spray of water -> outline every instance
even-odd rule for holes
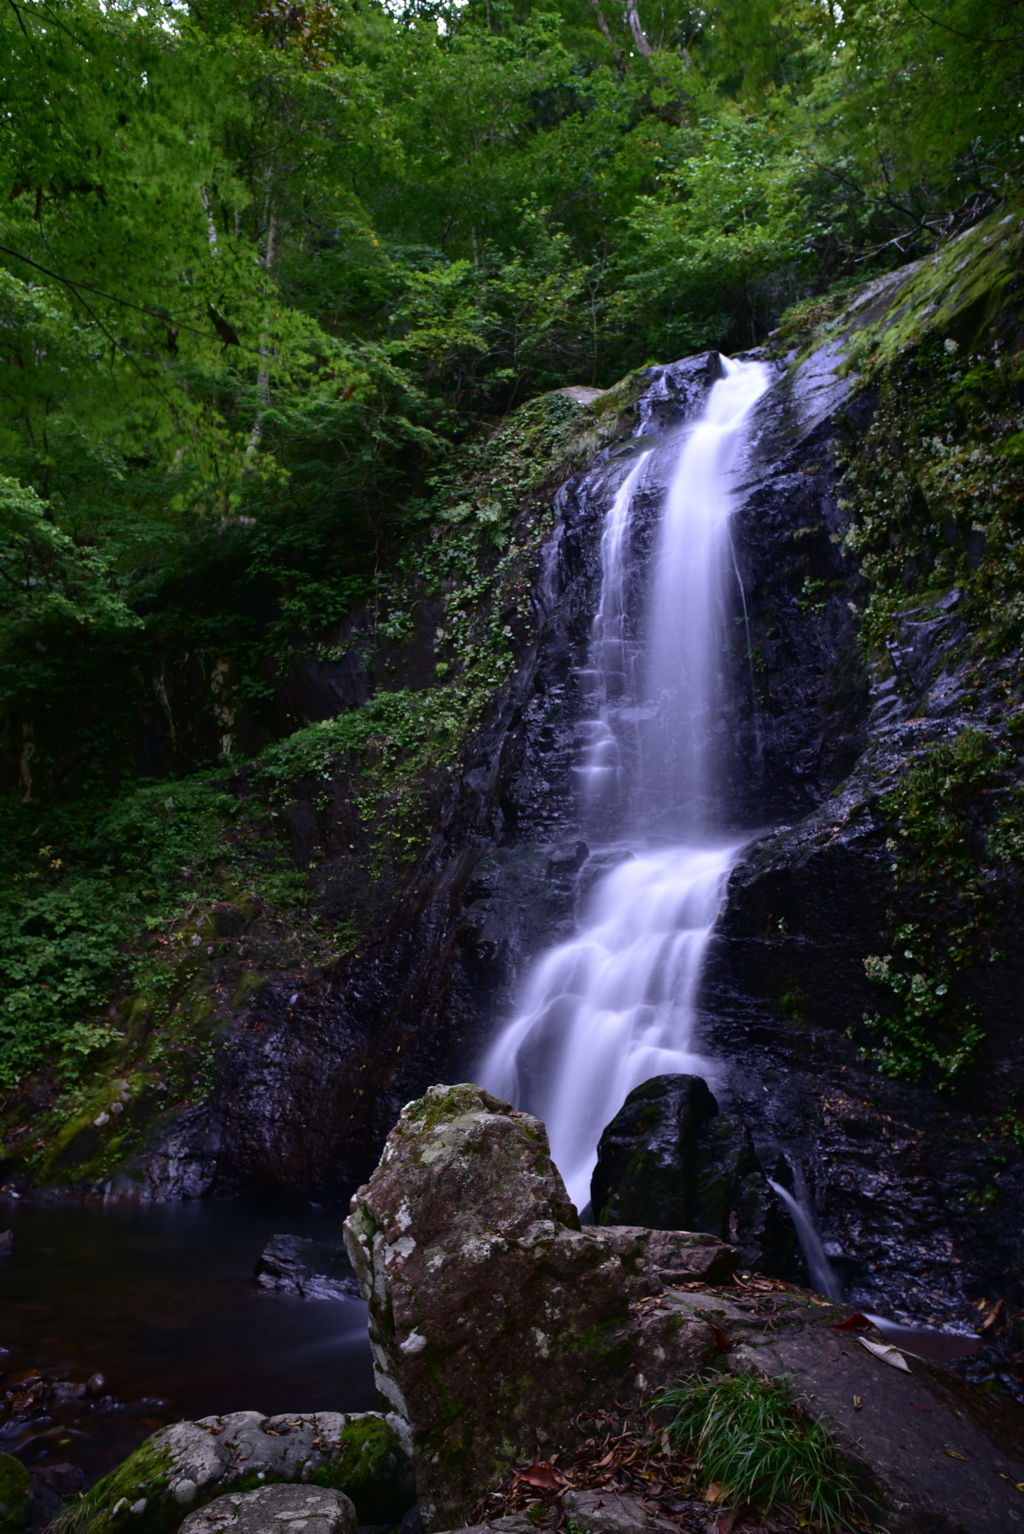
[[[528,978],[518,1011],[493,1044],[479,1072],[484,1087],[545,1119],[556,1163],[578,1208],[586,1206],[599,1136],[632,1088],[656,1073],[689,1072],[714,1080],[714,1066],[692,1049],[693,1007],[701,966],[739,844],[714,823],[721,764],[715,744],[727,586],[732,570],[729,479],[749,412],[769,383],[767,367],[723,359],[723,376],[710,391],[704,413],[682,439],[664,506],[654,566],[643,681],[633,680],[624,626],[631,505],[648,463],[639,459],[611,504],[602,539],[602,593],[592,637],[590,674],[597,718],[581,772],[593,798],[603,798],[622,783],[625,762],[636,761],[631,834],[640,855],[628,855],[595,888],[578,936],[543,955]],[[674,827],[675,844],[653,848],[644,844],[651,826]],[[626,719],[638,734],[633,752],[622,751]],[[630,708],[615,705],[635,688],[644,692]]]

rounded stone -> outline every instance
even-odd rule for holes
[[[175,1501],[181,1505],[186,1505],[193,1501],[197,1492],[197,1485],[194,1480],[187,1478],[182,1478],[175,1483],[171,1489]]]
[[[216,1499],[188,1516],[181,1525],[179,1534],[253,1534],[357,1534],[357,1520],[354,1506],[348,1497],[336,1490],[300,1484],[281,1483],[258,1488],[251,1492],[227,1494]]]

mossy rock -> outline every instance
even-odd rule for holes
[[[836,318],[817,327],[802,356],[829,339],[844,343],[847,368],[871,375],[932,333],[954,339],[959,346],[970,347],[980,335],[998,334],[1004,325],[1013,332],[1020,285],[1021,256],[1024,245],[1024,209],[1016,202],[1010,203],[922,259],[866,285]]]
[[[349,1422],[339,1435],[338,1446],[328,1461],[308,1477],[313,1484],[344,1492],[356,1506],[360,1524],[385,1524],[399,1521],[415,1499],[415,1487],[410,1464],[397,1440],[394,1428],[383,1418],[370,1413]]]
[[[22,1463],[11,1455],[0,1453],[0,1534],[13,1534],[24,1526],[28,1513],[31,1495],[31,1481],[28,1471]]]
[[[329,1412],[267,1418],[256,1412],[236,1412],[227,1416],[178,1423],[155,1434],[59,1518],[52,1534],[175,1534],[187,1515],[228,1492],[243,1492],[276,1483],[311,1483],[344,1492],[354,1503],[360,1523],[398,1523],[416,1498],[411,1466],[393,1424],[376,1413],[344,1414]]]

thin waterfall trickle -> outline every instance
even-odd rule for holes
[[[637,851],[620,849],[621,861],[596,884],[578,936],[541,956],[528,976],[518,1013],[502,1030],[481,1066],[482,1085],[545,1120],[555,1161],[578,1208],[587,1206],[599,1135],[634,1087],[656,1074],[687,1072],[715,1080],[716,1066],[691,1048],[694,1003],[703,957],[723,902],[728,876],[742,842],[717,821],[722,761],[714,727],[721,699],[726,590],[731,568],[729,480],[749,413],[770,381],[765,365],[722,360],[723,376],[712,388],[702,415],[683,436],[665,500],[655,556],[642,680],[627,676],[626,583],[631,508],[650,456],[639,459],[609,507],[601,543],[602,591],[591,644],[592,734],[580,773],[596,798],[618,785],[627,761],[638,762],[630,793],[634,822],[620,827]],[[624,752],[621,731],[627,721],[637,737],[635,750]],[[613,704],[628,693],[634,706],[618,709]],[[657,827],[662,845],[649,845]]]
[[[787,1189],[769,1177],[769,1185],[791,1215],[813,1288],[832,1299],[842,1299],[842,1286],[825,1252],[821,1238],[810,1214]]]
[[[651,453],[643,453],[618,490],[606,516],[600,547],[602,578],[600,599],[591,630],[591,668],[579,679],[585,703],[595,710],[595,717],[587,722],[590,737],[579,774],[587,800],[606,806],[618,799],[624,788],[625,767],[620,736],[621,720],[617,705],[636,691],[635,650],[627,635],[627,582],[631,512],[634,496],[641,483]]]

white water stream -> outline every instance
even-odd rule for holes
[[[712,823],[716,784],[723,765],[715,742],[727,585],[731,577],[730,478],[749,413],[769,384],[769,370],[760,363],[735,363],[722,358],[724,376],[711,389],[703,414],[683,437],[664,503],[648,607],[650,618],[639,683],[625,632],[631,507],[648,465],[649,453],[637,461],[608,510],[601,546],[602,591],[592,637],[591,660],[597,714],[581,773],[593,799],[606,799],[612,789],[628,790],[636,822],[628,827],[639,854],[629,854],[597,883],[578,936],[541,956],[528,976],[518,1013],[504,1028],[483,1061],[479,1080],[489,1090],[546,1121],[553,1157],[578,1208],[588,1205],[599,1137],[633,1088],[656,1074],[690,1072],[714,1081],[715,1067],[691,1048],[694,1001],[703,958],[740,844]],[[676,827],[674,845],[651,847],[647,839],[653,825]],[[624,762],[638,760],[637,782],[623,785]],[[635,732],[635,750],[621,750],[623,729]],[[616,707],[616,700],[633,697],[633,707]]]

